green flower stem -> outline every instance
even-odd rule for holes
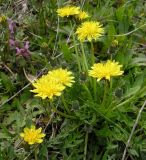
[[[95,62],[94,49],[93,42],[91,40],[91,55],[92,53],[91,58],[91,63],[93,66]],[[94,97],[96,101],[96,99],[97,85],[97,80],[95,79],[94,78],[92,84],[93,82],[93,87]]]
[[[80,45],[81,44],[82,55],[83,63],[82,62],[83,66],[83,71],[86,73],[88,73],[89,67],[88,69],[88,64],[85,53],[83,43],[81,41]],[[93,84],[91,77],[89,77],[89,80],[92,87],[92,82]],[[94,90],[96,88],[95,86]],[[95,90],[94,92],[96,92]]]
[[[42,100],[43,107],[47,115],[50,116],[50,113],[45,102],[47,101]]]
[[[110,82],[110,92],[112,92],[113,82],[111,77]]]
[[[73,38],[74,45],[76,56],[76,58],[78,66],[79,74],[81,72],[81,68],[80,59],[78,52],[77,45],[76,44],[75,33],[72,34]],[[71,20],[70,19],[70,24],[73,32],[75,25],[73,25]]]
[[[63,93],[61,96],[62,102],[65,108],[65,109],[69,114],[69,110],[67,105],[65,101],[65,99]]]
[[[38,147],[34,150],[35,160],[38,160],[37,155],[38,151]]]
[[[87,153],[87,149],[88,139],[88,131],[86,131],[85,140],[84,153],[84,160],[86,160]]]
[[[94,98],[96,101],[96,97],[97,93],[96,95],[97,89],[97,81],[94,77],[93,82],[93,86]]]
[[[83,43],[81,41],[80,45],[81,43],[81,48],[83,60],[83,71],[87,73],[88,71],[88,65],[85,53]]]
[[[73,35],[73,39],[74,45],[76,56],[76,58],[78,66],[79,74],[81,72],[81,68],[80,59],[78,52],[77,45],[76,47],[76,42],[74,34]]]
[[[91,48],[92,60],[92,66],[95,62],[94,49],[94,48],[92,40],[91,43]]]
[[[89,89],[85,83],[81,84],[83,85],[83,87],[88,94],[89,100],[90,98],[93,102],[93,99],[91,93]]]
[[[107,92],[108,88],[108,81],[106,80],[104,80],[104,93],[102,103],[103,107],[105,105]]]

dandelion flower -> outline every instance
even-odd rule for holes
[[[72,83],[76,82],[74,81],[74,77],[72,76],[72,72],[67,70],[68,69],[64,69],[60,68],[58,69],[54,69],[56,70],[49,71],[48,76],[49,78],[57,82],[62,84],[63,85],[70,87],[72,86]]]
[[[81,41],[85,41],[87,39],[89,41],[93,40],[91,39],[97,40],[104,32],[104,30],[102,26],[99,22],[91,21],[88,21],[84,22],[77,28],[76,33],[78,35],[78,39]]]
[[[67,6],[57,9],[57,12],[59,16],[63,17],[67,17],[79,14],[80,12],[80,8],[75,6]]]
[[[93,70],[89,70],[89,75],[95,78],[97,78],[97,81],[99,81],[103,78],[104,78],[110,81],[110,78],[113,76],[119,76],[123,74],[125,72],[121,71],[121,69],[122,65],[119,65],[119,63],[114,61],[109,60],[105,63],[99,63],[95,64],[91,67],[92,69]]]
[[[45,135],[46,134],[42,133],[42,128],[36,129],[36,127],[32,125],[30,128],[24,128],[24,132],[19,135],[25,140],[23,141],[25,141],[30,145],[37,143],[42,143],[43,141],[43,137],[45,137]]]
[[[89,17],[88,13],[84,11],[80,11],[79,14],[78,13],[75,17],[80,20],[81,20],[85,19]]]
[[[35,96],[38,96],[42,98],[42,99],[46,99],[47,98],[52,99],[54,95],[55,96],[60,96],[62,92],[65,88],[64,86],[56,81],[54,81],[48,78],[48,75],[45,75],[40,78],[41,79],[35,80],[37,81],[33,83],[33,85],[35,88],[34,90],[30,90],[33,92],[38,94]]]

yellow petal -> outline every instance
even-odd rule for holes
[[[24,133],[20,133],[20,136],[23,137],[24,137],[25,134]]]

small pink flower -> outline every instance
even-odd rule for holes
[[[8,18],[7,22],[8,20],[8,25],[10,33],[10,34],[14,34],[14,29],[15,31],[16,26],[15,22]]]
[[[16,43],[15,40],[11,39],[9,39],[9,44],[10,48],[15,47]]]
[[[25,42],[24,43],[24,47],[22,48],[16,47],[16,55],[20,55],[27,58],[30,56],[29,46],[29,42],[27,41]]]

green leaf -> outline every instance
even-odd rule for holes
[[[143,82],[143,75],[138,77],[137,78],[135,81],[135,82],[132,87],[128,89],[124,97],[125,98],[127,98],[135,94],[141,89]]]
[[[63,54],[64,58],[67,62],[71,62],[72,58],[71,48],[70,50],[69,47],[66,43],[60,43],[60,47]]]
[[[134,149],[129,149],[128,152],[134,156],[139,157],[139,156],[138,152]]]
[[[0,77],[2,80],[2,84],[8,92],[12,92],[14,88],[14,87],[9,77],[9,75],[8,77],[5,73],[1,72],[0,73]]]

